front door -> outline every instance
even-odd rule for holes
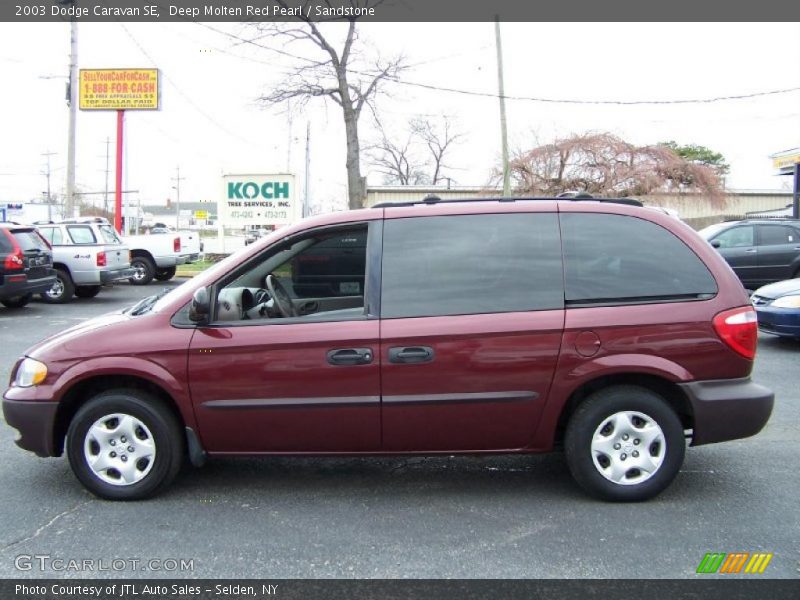
[[[563,277],[557,215],[543,203],[540,212],[487,215],[470,215],[385,219],[384,231],[381,308],[381,354],[383,450],[389,451],[458,451],[515,449],[529,445],[548,394],[559,351],[564,321]]]
[[[307,452],[355,452],[379,450],[380,442],[379,321],[365,308],[366,256],[366,224],[314,231],[266,251],[210,289],[215,300],[212,323],[197,329],[190,344],[188,367],[191,393],[203,445],[211,453]],[[310,280],[314,283],[312,294],[301,292]]]

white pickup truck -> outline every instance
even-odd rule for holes
[[[127,236],[123,239],[131,251],[131,265],[134,270],[134,275],[128,280],[134,285],[146,285],[154,279],[161,281],[166,281],[174,277],[178,265],[194,262],[199,259],[201,252],[201,246],[198,234],[191,232],[176,232],[165,229],[165,233],[154,233],[142,235]]]

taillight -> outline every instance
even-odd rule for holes
[[[733,350],[742,356],[750,360],[754,359],[756,351],[758,334],[757,321],[757,315],[753,307],[742,307],[721,312],[714,317],[713,325],[719,337]]]
[[[20,249],[16,249],[5,257],[4,266],[6,270],[19,270],[24,268],[24,258],[22,254]]]
[[[180,237],[176,237],[173,244],[174,252],[179,253],[181,250],[181,241]]]
[[[96,266],[101,267],[107,266],[107,259],[105,251],[101,251],[97,253],[96,258]]]

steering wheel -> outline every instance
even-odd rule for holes
[[[285,318],[297,317],[298,313],[288,293],[282,283],[271,272],[266,278],[266,285],[278,309]]]

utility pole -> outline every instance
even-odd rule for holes
[[[67,160],[66,201],[66,218],[74,217],[75,171],[76,129],[78,83],[78,26],[74,16],[70,22],[70,69],[67,90],[67,101],[69,108],[68,143]],[[72,0],[71,4],[77,7],[77,0]]]
[[[106,146],[106,152],[105,159],[106,157],[105,180],[104,209],[107,215],[109,211],[109,198],[108,200],[109,183],[110,165],[109,167],[110,155],[110,137],[107,137],[105,142]]]
[[[52,210],[51,187],[50,183],[51,175],[51,170],[50,157],[56,154],[49,151],[41,155],[46,157],[46,171],[43,173],[45,174],[47,183],[46,194],[48,209],[48,221],[52,221]]]
[[[186,178],[180,177],[180,166],[177,166],[176,171],[176,177],[171,179],[177,183],[172,188],[176,190],[176,232],[180,227],[180,182]]]
[[[503,67],[502,45],[501,40],[499,15],[496,15],[495,21],[496,46],[498,69],[498,78],[500,113],[501,136],[502,152],[503,176],[503,196],[507,197],[510,196],[510,176],[507,133],[507,127],[504,86]]]
[[[304,186],[304,196],[302,210],[302,217],[308,216],[309,212],[309,194],[310,172],[310,122],[307,122],[306,141],[305,163]]]

